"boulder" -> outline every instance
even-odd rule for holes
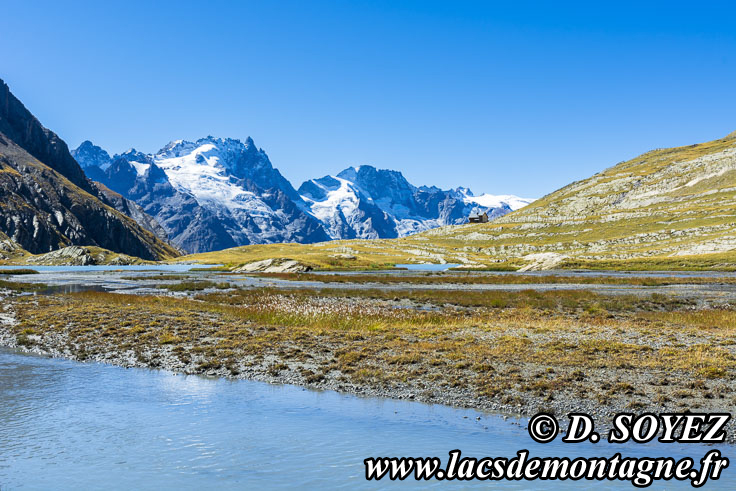
[[[293,273],[306,272],[311,270],[312,268],[295,260],[284,258],[272,258],[248,263],[233,269],[233,272],[246,273],[262,272],[269,273],[281,273],[286,272]]]
[[[90,253],[88,248],[77,246],[69,246],[44,254],[32,257],[27,260],[28,264],[49,265],[65,265],[80,266],[95,265],[96,261]]]

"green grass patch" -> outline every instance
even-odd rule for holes
[[[0,280],[0,289],[11,290],[17,292],[35,292],[49,288],[46,284],[40,283],[28,283],[8,281],[4,280]]]

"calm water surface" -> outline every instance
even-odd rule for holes
[[[448,450],[459,448],[468,456],[513,456],[517,449],[528,448],[533,455],[609,456],[619,450],[625,455],[702,457],[708,448],[700,446],[633,445],[627,446],[593,445],[533,444],[524,429],[498,417],[472,412],[416,403],[356,397],[253,382],[216,380],[193,376],[175,376],[171,373],[34,357],[0,349],[0,489],[226,489],[323,488],[364,489],[441,486],[456,489],[471,486],[467,483],[365,482],[362,460],[369,456],[439,456],[446,460]],[[509,489],[588,489],[591,483],[492,483],[479,486]],[[726,469],[722,480],[707,484],[705,489],[736,489],[736,469]],[[689,486],[665,483],[649,489],[685,489]],[[626,485],[605,483],[600,489],[627,489]]]
[[[326,283],[315,281],[296,281],[266,277],[257,277],[245,275],[224,275],[217,271],[209,271],[205,269],[222,265],[205,266],[194,264],[111,266],[31,266],[41,274],[8,276],[14,281],[45,284],[51,287],[46,293],[67,293],[90,290],[103,291],[125,291],[133,293],[154,293],[158,284],[177,281],[169,278],[161,281],[160,276],[175,273],[181,274],[181,279],[192,279],[228,282],[235,286],[250,287],[322,288]],[[705,284],[648,286],[630,285],[582,284],[569,283],[565,284],[463,284],[411,284],[329,283],[331,288],[365,289],[380,288],[386,290],[421,289],[441,290],[450,289],[516,291],[531,289],[543,291],[584,289],[614,295],[637,293],[647,295],[655,292],[680,296],[693,296],[718,302],[736,301],[736,285],[713,283]],[[554,275],[583,278],[588,276],[641,277],[678,277],[682,278],[735,277],[735,272],[632,272],[610,271],[567,271],[551,270],[520,273],[514,272],[466,273],[472,275],[506,275],[539,276]],[[458,264],[397,264],[396,266],[408,269],[384,271],[314,272],[318,274],[340,275],[373,274],[415,275],[419,272],[429,273],[445,271]],[[4,266],[0,269],[27,269],[29,266]]]

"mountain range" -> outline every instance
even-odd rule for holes
[[[321,221],[331,238],[338,239],[367,238],[395,238],[446,225],[466,223],[470,214],[478,212],[486,212],[493,219],[529,204],[532,200],[508,195],[504,196],[485,195],[475,196],[467,187],[448,190],[425,186],[417,187],[409,183],[399,171],[377,169],[368,165],[346,168],[335,176],[328,176],[304,182],[299,188],[299,192],[312,214]]]
[[[133,149],[114,156],[87,140],[71,153],[90,178],[136,205],[159,224],[172,244],[188,252],[205,252],[243,245],[284,242],[313,243],[334,239],[373,238],[394,238],[444,225],[466,223],[469,213],[486,211],[490,218],[501,216],[533,201],[512,196],[474,195],[466,188],[450,190],[410,184],[399,171],[380,170],[368,165],[348,168],[336,175],[306,181],[297,190],[271,163],[266,153],[249,137],[244,141],[207,136],[194,142],[179,140],[171,142],[153,154],[144,154]],[[155,230],[155,224],[145,223],[149,229]]]

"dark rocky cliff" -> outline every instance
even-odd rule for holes
[[[58,172],[73,183],[91,194],[95,194],[95,190],[79,165],[71,155],[65,142],[54,133],[43,126],[10,91],[8,85],[0,78],[0,132],[41,162]]]
[[[97,246],[117,252],[152,260],[162,259],[178,255],[177,251],[137,224],[134,220],[111,207],[105,198],[86,176],[69,152],[66,144],[53,132],[45,128],[10,92],[6,84],[0,80],[0,231],[29,252],[44,253],[69,245],[84,245]]]

